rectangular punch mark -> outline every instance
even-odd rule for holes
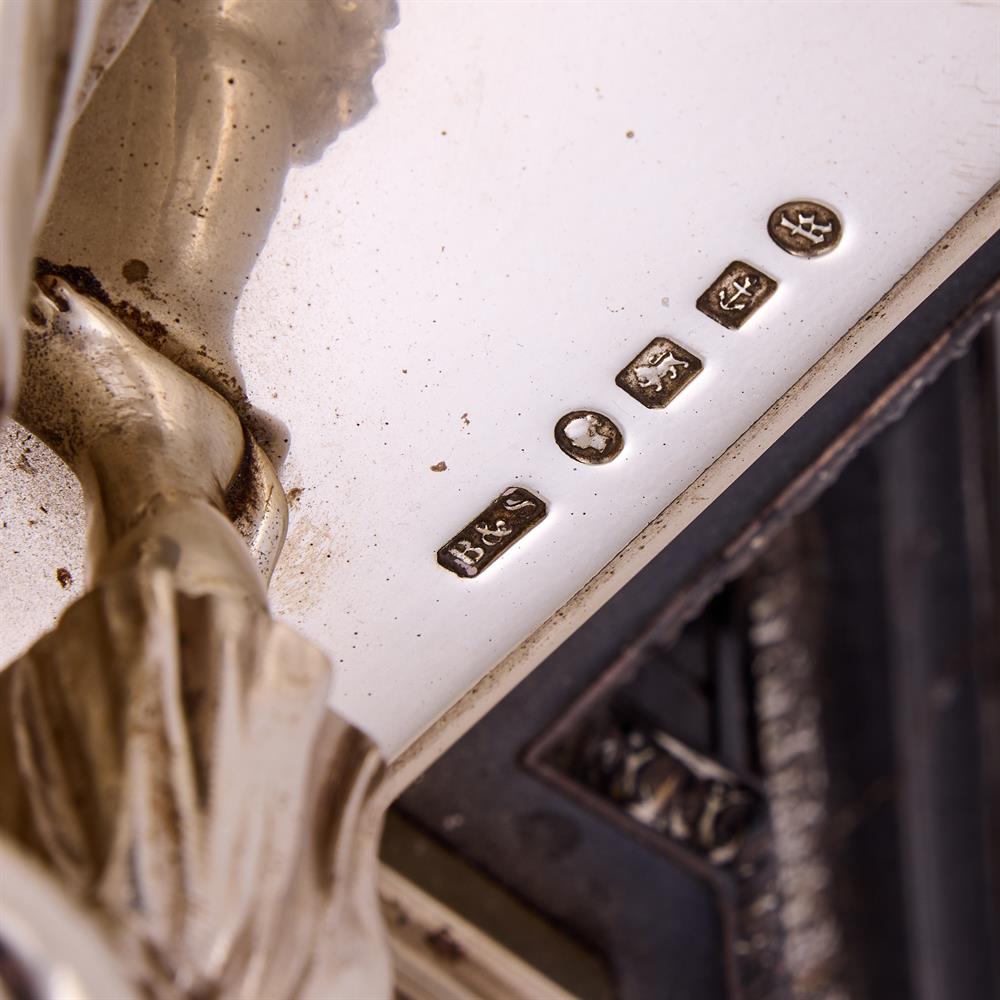
[[[616,384],[644,406],[651,409],[663,409],[699,374],[703,367],[700,359],[674,342],[666,338],[654,338],[616,377]]]
[[[474,578],[546,516],[547,506],[541,499],[522,487],[509,487],[437,552],[437,562],[444,568],[463,578]]]
[[[737,260],[732,262],[698,298],[696,304],[697,309],[728,329],[740,329],[751,317],[776,290],[779,283],[756,268],[742,261]]]

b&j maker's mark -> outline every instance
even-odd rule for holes
[[[523,487],[509,487],[463,529],[437,551],[438,564],[463,578],[474,578],[547,515],[546,503]]]

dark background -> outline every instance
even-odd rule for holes
[[[393,810],[383,848],[384,859],[581,997],[686,1000],[796,996],[973,1000],[998,996],[1000,888],[1000,417],[998,413],[1000,237],[994,237],[666,549],[410,788]],[[759,809],[748,814],[736,863],[713,866],[687,842],[637,822],[610,783],[581,765],[637,719],[730,769],[759,797]]]

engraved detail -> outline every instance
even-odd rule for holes
[[[438,564],[465,579],[477,576],[495,559],[544,518],[547,512],[546,503],[522,487],[509,487],[437,552]]]
[[[617,457],[623,446],[623,436],[616,424],[605,415],[595,411],[578,410],[565,414],[557,423],[555,429],[555,440],[561,450],[575,460],[585,464],[605,464]]]
[[[782,212],[780,220],[781,227],[788,229],[792,236],[803,236],[815,245],[825,242],[825,235],[830,233],[833,228],[831,224],[820,225],[815,222],[815,215],[804,215],[800,212],[798,216],[798,222],[794,224],[787,219]]]
[[[813,201],[795,201],[783,204],[772,212],[768,222],[768,232],[775,243],[788,253],[798,256],[813,257],[828,253],[836,247],[842,235],[842,223],[836,211]]]
[[[752,296],[750,288],[750,278],[746,277],[743,282],[737,281],[733,282],[733,291],[727,298],[726,289],[720,289],[718,293],[719,303],[721,308],[726,311],[737,310],[737,311],[745,309],[748,303],[738,301],[741,297],[745,296],[752,301]]]
[[[504,519],[497,519],[495,528],[491,528],[486,524],[476,524],[475,529],[482,537],[484,544],[491,546],[495,545],[503,538],[512,534],[512,529],[506,527],[506,523]]]
[[[651,360],[651,364],[641,366],[635,370],[640,387],[652,387],[655,392],[660,392],[663,387],[663,379],[668,377],[671,381],[677,379],[679,369],[685,369],[690,367],[689,362],[681,360],[675,357],[672,351],[667,351],[661,356]]]
[[[504,510],[513,511],[536,506],[537,497],[530,500],[521,500],[514,497],[509,497],[503,501]]]
[[[481,548],[472,547],[472,543],[464,539],[460,539],[457,543],[448,550],[449,554],[454,557],[466,566],[473,567],[484,557],[485,551]],[[474,575],[474,573],[468,573],[465,575]]]
[[[697,308],[728,329],[739,329],[777,289],[777,281],[743,261],[733,261],[697,300]]]
[[[689,384],[702,369],[702,363],[697,357],[666,338],[656,338],[621,371],[616,378],[616,383],[634,398],[648,408],[663,408]]]

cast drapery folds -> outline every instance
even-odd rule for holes
[[[346,996],[356,973],[369,996],[381,946],[374,888],[374,839],[357,835],[366,796],[382,765],[369,739],[327,709],[331,664],[321,652],[249,601],[230,596],[190,596],[177,589],[172,567],[156,552],[139,565],[105,580],[67,611],[57,627],[0,674],[0,820],[3,830],[56,874],[63,886],[99,914],[135,982],[152,997],[261,997]]]
[[[114,979],[155,1000],[324,1000],[391,995],[391,972],[374,882],[379,814],[371,796],[383,764],[371,740],[328,708],[334,669],[324,652],[269,616],[265,589],[284,539],[288,506],[277,474],[290,436],[278,417],[253,408],[231,343],[236,302],[265,241],[291,164],[310,162],[371,107],[383,36],[397,16],[392,0],[40,0],[5,7],[0,45],[0,324],[0,407],[63,459],[80,481],[88,522],[88,590],[30,650],[0,672],[0,846],[22,905],[0,907],[0,993],[15,966],[47,987],[27,994],[48,997],[57,972],[79,973],[95,953],[114,955]],[[29,905],[35,885],[44,885],[42,909]],[[92,977],[86,1000],[105,1000]]]

